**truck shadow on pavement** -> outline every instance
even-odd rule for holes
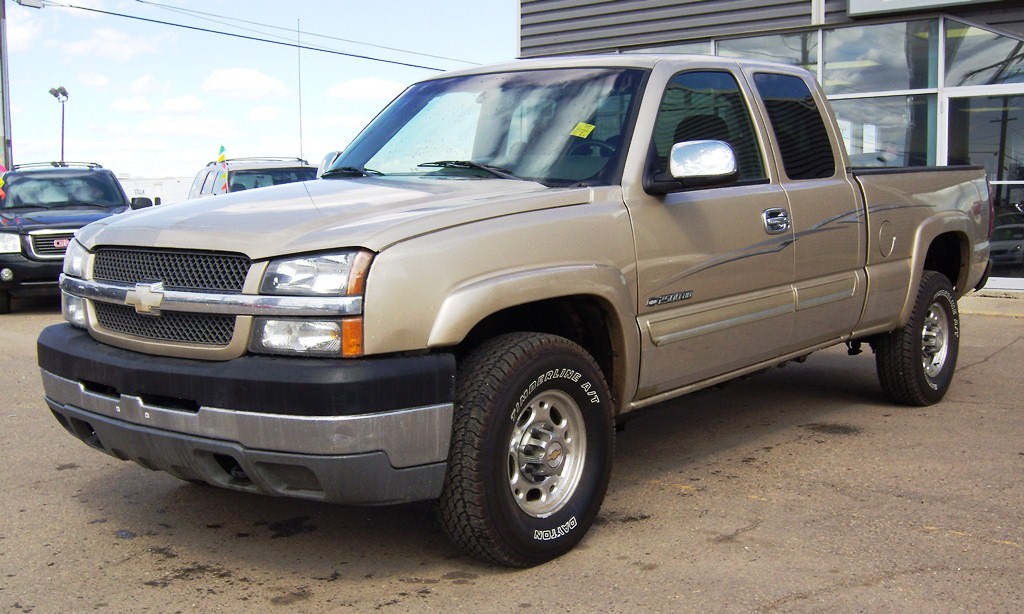
[[[267,578],[297,577],[307,584],[373,578],[409,585],[409,594],[438,582],[465,583],[485,574],[515,573],[478,562],[461,554],[447,539],[435,520],[430,502],[370,509],[247,494],[180,482],[170,476],[111,460],[109,470],[100,471],[76,498],[90,518],[86,530],[115,544],[130,542],[153,568],[138,581],[155,588],[184,583],[235,585]],[[600,542],[602,533],[649,518],[643,496],[632,496],[663,484],[679,484],[681,474],[694,483],[720,475],[723,467],[745,468],[758,464],[779,441],[797,438],[857,435],[867,424],[850,423],[842,411],[856,405],[860,411],[884,416],[898,410],[886,402],[876,381],[871,354],[849,359],[841,348],[815,354],[806,364],[777,369],[727,386],[683,397],[639,412],[618,436],[613,473],[606,502],[593,531],[579,548],[585,550]],[[680,485],[682,491],[700,486]]]

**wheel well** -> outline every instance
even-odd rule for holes
[[[967,273],[963,267],[963,263],[967,262],[966,246],[967,244],[964,237],[958,233],[951,232],[937,236],[930,245],[924,261],[924,270],[932,270],[940,273],[947,277],[952,285],[959,291],[963,291],[962,282]]]
[[[459,360],[481,343],[498,335],[513,332],[535,332],[552,334],[567,338],[584,348],[596,360],[616,400],[620,395],[620,373],[616,366],[616,357],[621,355],[622,336],[619,325],[610,308],[599,299],[585,296],[552,299],[511,307],[488,316],[474,327],[456,349],[456,356]]]

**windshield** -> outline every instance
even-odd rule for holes
[[[123,194],[111,175],[99,172],[69,172],[51,173],[26,171],[21,173],[16,172],[10,173],[4,178],[3,195],[0,199],[0,209],[8,209],[28,207],[45,209],[78,206],[111,208],[126,206]]]
[[[308,167],[294,167],[290,168],[249,169],[229,171],[229,192],[295,182],[312,180],[316,178],[316,168]]]
[[[415,84],[387,108],[328,169],[324,176],[353,176],[353,172],[329,173],[333,169],[372,169],[373,174],[436,177],[520,178],[552,185],[617,183],[626,149],[623,144],[631,127],[645,71],[634,69],[556,69],[453,77]]]

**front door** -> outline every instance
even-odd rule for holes
[[[790,339],[794,303],[793,280],[794,255],[786,194],[779,184],[770,181],[767,165],[756,136],[746,94],[731,72],[706,70],[678,73],[668,82],[654,129],[651,159],[652,172],[665,172],[670,148],[676,142],[710,139],[728,142],[737,154],[740,182],[727,187],[683,190],[661,196],[632,192],[626,201],[635,231],[638,266],[638,318],[644,349],[638,398],[648,398],[776,356]]]

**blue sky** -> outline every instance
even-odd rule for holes
[[[49,0],[41,10],[6,1],[13,153],[15,163],[57,160],[60,155],[60,106],[48,90],[61,84],[67,89],[65,149],[66,160],[98,162],[120,174],[142,177],[191,177],[225,146],[228,157],[301,155],[315,164],[330,150],[343,148],[371,117],[406,85],[437,72],[312,51],[297,52],[294,48],[226,37],[66,7],[71,5],[294,43],[298,26],[302,44],[448,70],[513,59],[517,52],[518,0],[388,0],[374,3],[343,0],[294,0],[290,2],[263,0]],[[299,125],[299,64],[301,60],[302,140]],[[437,57],[398,52],[380,47],[408,50]],[[366,44],[317,37],[323,35]]]

